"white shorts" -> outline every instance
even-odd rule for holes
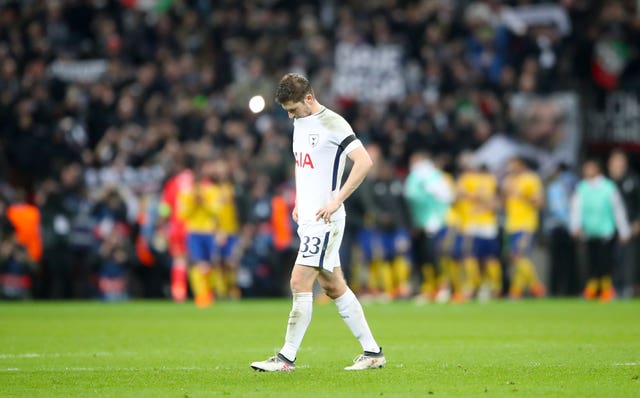
[[[320,268],[332,272],[335,267],[340,267],[340,262],[339,251],[345,227],[345,219],[343,218],[328,223],[318,222],[300,224],[297,231],[300,238],[300,246],[296,260],[296,264]]]

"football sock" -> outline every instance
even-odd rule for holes
[[[207,291],[209,286],[207,277],[201,270],[196,267],[192,267],[189,271],[189,279],[194,296],[197,296],[203,294]]]
[[[600,285],[601,291],[605,291],[609,290],[613,287],[612,282],[611,276],[603,276],[600,280]]]
[[[524,285],[529,287],[534,288],[541,283],[538,276],[534,265],[530,259],[525,257],[521,257],[518,261],[522,274],[523,272]]]
[[[210,279],[209,283],[216,293],[217,297],[226,297],[228,292],[226,282],[224,278],[223,272],[220,266],[216,266],[212,268],[210,275]]]
[[[410,267],[407,260],[405,256],[397,256],[394,260],[392,265],[394,277],[396,284],[395,288],[396,288],[398,294],[403,295],[408,294],[409,288],[408,284],[409,282],[410,271]]]
[[[383,288],[384,292],[389,296],[393,295],[394,289],[394,285],[393,272],[391,263],[387,261],[383,261],[381,264],[381,268]]]
[[[452,272],[451,267],[452,267],[451,263],[451,259],[447,256],[442,256],[439,261],[439,267],[438,286],[443,287],[449,285],[452,281],[451,277]]]
[[[370,262],[368,281],[368,287],[372,292],[376,292],[381,290],[381,278],[382,280],[381,271],[381,266],[380,261],[375,259]]]
[[[371,332],[367,322],[361,305],[352,291],[347,288],[347,291],[341,296],[334,300],[339,313],[353,334],[359,341],[364,351],[368,351],[374,353],[378,353],[380,349]]]
[[[472,294],[480,285],[480,274],[479,265],[477,259],[473,258],[468,258],[464,260],[464,264],[466,276],[466,288],[465,286],[466,293]]]
[[[524,288],[526,281],[526,270],[523,269],[523,265],[520,260],[515,260],[514,265],[513,274],[510,286],[510,290],[509,293],[512,298],[518,298],[522,296],[522,292]]]
[[[462,285],[462,281],[459,263],[453,259],[450,259],[449,268],[450,277],[451,281],[452,288],[455,293],[461,293]]]
[[[291,361],[295,361],[297,353],[312,317],[313,301],[313,292],[302,292],[300,293],[293,293],[293,300],[292,309],[289,315],[285,339],[285,343],[279,353]]]
[[[501,293],[502,287],[502,271],[500,263],[497,259],[491,259],[487,261],[486,268],[486,273],[488,278],[491,285],[491,289],[492,293],[497,294]]]
[[[421,288],[421,294],[432,297],[435,291],[437,282],[434,267],[426,264],[422,266],[423,282]]]
[[[187,267],[184,259],[175,259],[172,265],[171,272],[171,292],[173,300],[179,302],[186,300],[187,294]]]

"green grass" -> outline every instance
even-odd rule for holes
[[[273,396],[284,397],[408,397],[412,396],[457,397],[640,397],[640,300],[616,302],[606,305],[575,300],[553,300],[417,307],[411,303],[373,304],[364,306],[371,326],[388,359],[386,369],[354,373],[342,370],[361,349],[331,305],[315,304],[313,319],[298,356],[298,369],[292,374],[257,373],[250,369],[249,363],[270,356],[281,346],[290,303],[286,300],[221,303],[207,310],[165,302],[136,302],[119,304],[87,303],[0,303],[0,397],[78,396],[137,397]]]

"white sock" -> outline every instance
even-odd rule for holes
[[[339,313],[353,334],[359,341],[362,346],[363,350],[375,353],[379,353],[380,349],[371,332],[367,322],[361,305],[353,292],[349,288],[347,291],[341,296],[334,300]]]
[[[305,333],[310,323],[312,316],[313,300],[313,296],[312,292],[305,292],[303,293],[294,293],[292,309],[289,316],[284,346],[280,351],[281,354],[291,361],[295,361],[297,353],[303,339]]]

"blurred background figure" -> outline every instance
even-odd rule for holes
[[[38,271],[38,264],[29,252],[27,247],[23,243],[25,234],[29,232],[29,226],[37,215],[31,207],[21,207],[21,205],[11,204],[0,196],[0,297],[14,299],[24,299],[32,297],[32,289],[34,282],[34,277]],[[22,223],[19,228],[23,228],[22,237],[20,237],[14,222]]]
[[[215,301],[213,286],[218,286],[222,274],[219,269],[213,272],[214,265],[218,268],[219,263],[215,260],[218,253],[215,239],[219,229],[220,212],[221,206],[220,189],[210,179],[212,170],[216,163],[206,159],[196,167],[193,183],[191,187],[179,193],[178,200],[178,209],[179,217],[184,221],[187,234],[187,252],[189,264],[189,278],[196,305],[203,308],[211,305]]]
[[[169,252],[172,259],[171,272],[171,295],[174,301],[179,302],[185,301],[187,297],[187,277],[188,271],[187,234],[185,222],[181,217],[178,204],[178,199],[181,194],[190,189],[193,184],[194,177],[192,169],[186,164],[186,160],[181,158],[175,159],[175,172],[163,186],[158,213],[162,218],[168,241]]]
[[[369,221],[369,228],[362,233],[361,244],[364,243],[365,259],[369,261],[369,279],[368,288],[375,293],[382,293],[383,297],[390,300],[399,297],[407,298],[410,294],[409,281],[410,272],[409,253],[410,246],[405,205],[403,194],[402,180],[394,174],[394,169],[382,158],[378,158],[377,162],[368,178],[369,182],[362,187],[363,200],[366,204],[366,217]]]
[[[531,253],[535,244],[535,236],[538,230],[539,218],[539,211],[544,203],[544,188],[540,179],[536,173],[530,170],[525,160],[517,157],[509,160],[507,167],[507,175],[504,180],[502,190],[505,205],[505,231],[508,235],[511,266],[511,279],[509,291],[509,296],[514,299],[520,298],[526,290],[538,298],[546,295],[546,290],[538,275],[536,268],[531,259]]]
[[[550,294],[556,296],[573,296],[579,293],[580,289],[576,247],[570,229],[570,214],[571,200],[578,178],[572,170],[565,164],[560,164],[550,178],[547,185],[546,198],[546,208],[544,222],[550,268]]]
[[[627,243],[631,235],[623,200],[614,182],[603,175],[600,164],[595,159],[588,159],[583,166],[583,179],[579,182],[572,200],[571,213],[571,232],[575,238],[585,242],[588,268],[588,279],[583,294],[586,299],[591,300],[599,297],[601,301],[605,302],[613,300],[616,294],[612,281],[616,237],[622,245]]]
[[[216,246],[218,250],[214,258],[220,263],[211,271],[216,273],[215,278],[216,282],[215,287],[216,293],[219,297],[239,299],[242,295],[236,284],[236,275],[239,258],[238,244],[240,227],[239,223],[237,206],[236,189],[232,181],[228,164],[225,159],[221,158],[216,160],[212,166],[213,181],[219,193],[218,227],[216,237]]]
[[[636,239],[640,233],[640,179],[629,167],[627,155],[623,152],[617,150],[612,152],[608,160],[608,176],[616,185],[623,201],[625,208],[627,217],[631,230],[631,236],[629,241],[624,244],[617,242],[615,250],[615,255],[613,273],[613,283],[619,297],[624,298],[632,297],[633,291],[633,281],[639,269],[638,264],[637,250],[638,240]]]
[[[404,194],[409,205],[409,210],[411,217],[413,251],[414,255],[414,267],[421,278],[421,285],[417,297],[420,302],[428,302],[438,297],[439,302],[447,302],[451,294],[450,287],[442,283],[438,284],[438,274],[451,274],[450,270],[444,268],[450,265],[440,262],[444,257],[438,247],[438,241],[446,240],[447,230],[446,220],[449,209],[454,198],[454,193],[451,185],[441,170],[435,167],[427,154],[423,152],[416,152],[411,155],[410,162],[410,171],[405,182]],[[436,289],[443,289],[442,294]]]
[[[463,222],[463,232],[464,238],[463,249],[465,277],[464,298],[468,299],[477,294],[479,299],[483,302],[500,296],[502,289],[502,269],[499,260],[498,222],[497,213],[499,203],[497,179],[485,168],[476,166],[472,154],[461,154],[460,161],[463,170],[458,180],[458,199],[460,203],[461,218]]]

